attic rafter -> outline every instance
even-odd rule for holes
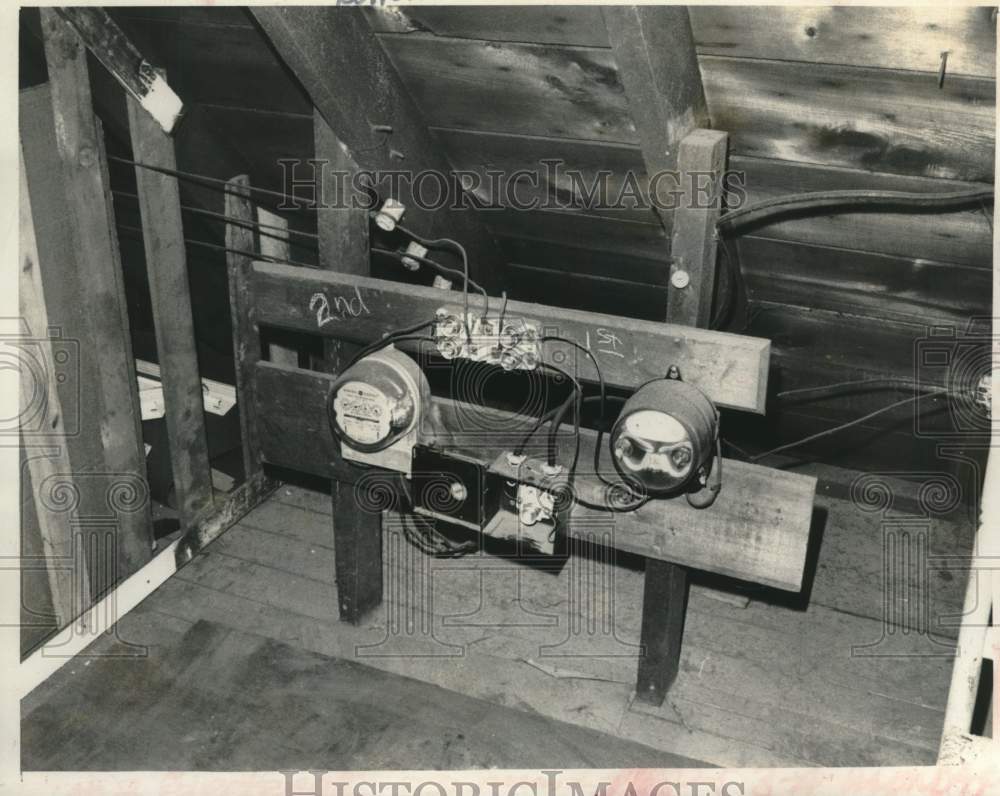
[[[676,168],[679,142],[689,133],[698,128],[709,126],[709,117],[688,10],[682,6],[607,6],[602,9],[606,28],[639,137],[648,174]]]
[[[427,170],[450,176],[451,168],[367,21],[357,10],[316,6],[258,6],[250,9],[278,52],[313,101],[314,106],[360,168],[367,171],[394,172],[404,170],[414,175]],[[474,208],[453,209],[454,200],[439,210],[420,209],[413,200],[413,192],[404,181],[401,196],[394,196],[408,208],[403,222],[424,236],[455,238],[467,248],[473,273],[488,285],[495,283],[503,262],[490,232]],[[432,202],[436,194],[434,180],[429,180],[424,190]]]

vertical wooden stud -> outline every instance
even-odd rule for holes
[[[136,177],[159,363],[161,371],[172,470],[181,524],[190,528],[200,514],[211,508],[213,501],[211,476],[204,421],[202,386],[199,374],[179,192],[175,177],[137,165]],[[166,170],[177,170],[173,141],[132,96],[127,99],[132,149],[137,162]]]
[[[716,253],[715,228],[721,200],[717,190],[725,162],[727,139],[726,133],[707,130],[695,130],[681,141],[678,165],[684,191],[680,206],[674,213],[672,250],[671,285],[668,295],[667,322],[699,326],[708,326],[715,281]],[[658,706],[678,673],[688,590],[688,574],[685,568],[668,562],[646,559],[641,639],[643,654],[638,669],[636,693],[638,699]],[[706,193],[703,189],[707,183],[712,190]]]
[[[71,228],[79,265],[88,276],[80,281],[80,304],[85,308],[89,330],[88,338],[95,347],[98,391],[94,398],[101,403],[100,435],[104,451],[105,473],[146,478],[138,394],[119,251],[117,244],[103,139],[92,105],[85,50],[76,33],[53,9],[42,8],[41,19],[50,86],[57,149],[66,186],[67,222]],[[119,513],[116,541],[118,570],[113,577],[117,580],[137,570],[151,558],[153,545],[150,507],[146,504],[139,511]]]
[[[728,136],[725,132],[700,129],[692,132],[681,141],[679,149],[678,170],[684,185],[683,203],[675,210],[671,250],[671,270],[666,321],[707,328],[710,322],[715,284],[717,250],[716,226],[721,206],[721,179],[726,160]]]
[[[59,478],[65,482],[72,470],[67,449],[62,438],[65,433],[51,346],[41,340],[48,328],[44,291],[41,277],[23,154],[20,163],[19,242],[19,311],[27,327],[25,331],[41,343],[32,347],[30,360],[25,358],[20,370],[20,419],[38,406],[43,416],[32,418],[34,426],[57,441],[49,450],[26,455],[41,538],[52,601],[58,627],[65,627],[89,605],[90,588],[86,563],[75,551],[74,532],[68,511],[53,510],[43,504],[40,495],[47,479]],[[33,360],[34,367],[26,367]]]
[[[369,221],[364,209],[343,206],[351,199],[343,193],[359,166],[317,109],[314,113],[315,155],[321,189],[316,196],[321,205],[317,208],[320,268],[364,276],[370,274]],[[341,619],[355,624],[381,603],[383,588],[382,533],[381,515],[361,508],[352,485],[334,481],[331,488],[339,611]],[[359,347],[343,341],[328,340],[324,352],[324,370],[335,373]]]
[[[225,215],[242,223],[227,223],[225,245],[229,250],[226,255],[228,274],[237,399],[237,405],[240,417],[245,477],[247,481],[260,475],[262,471],[254,389],[254,369],[260,358],[261,345],[252,303],[249,296],[249,274],[252,263],[251,253],[255,251],[253,228],[254,214],[249,189],[249,176],[239,174],[226,183]]]

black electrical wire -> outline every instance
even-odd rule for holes
[[[940,387],[923,384],[910,380],[895,378],[876,378],[870,379],[849,380],[823,385],[781,391],[775,394],[776,399],[805,397],[814,398],[832,397],[841,394],[867,390],[873,390],[908,389],[925,393],[931,393],[939,391]]]
[[[393,343],[415,340],[436,343],[435,338],[425,335],[415,335],[414,333],[434,324],[436,320],[432,318],[409,327],[391,332],[376,341],[367,345],[358,351],[340,371],[345,372],[364,357]]]
[[[951,192],[929,193],[892,191],[852,190],[835,190],[789,195],[751,204],[725,213],[717,220],[717,228],[721,231],[730,232],[737,228],[760,222],[790,211],[821,211],[871,209],[890,211],[902,209],[956,210],[969,205],[993,200],[994,193],[992,188],[985,188]]]
[[[397,222],[396,229],[421,245],[427,248],[441,249],[443,247],[450,248],[457,252],[462,262],[463,268],[463,307],[464,315],[463,322],[465,326],[468,340],[471,347],[471,336],[468,323],[469,308],[468,303],[468,292],[470,284],[470,270],[468,256],[465,248],[456,240],[449,238],[429,239],[421,236]],[[485,306],[488,312],[489,296],[483,291],[486,297]]]
[[[559,411],[569,402],[574,399],[576,393],[582,394],[582,388],[576,378],[557,366],[547,363],[540,363],[539,367],[554,371],[574,384],[574,392],[567,398],[565,402],[541,415],[533,426],[526,434],[514,451],[516,455],[521,455],[531,438],[547,420],[554,418]],[[554,436],[550,435],[548,447],[548,463],[553,466],[556,462],[556,448]]]
[[[284,203],[290,198],[284,193],[247,185],[243,185],[238,188],[231,187],[229,181],[207,176],[149,164],[117,156],[107,155],[109,160],[164,174],[209,188],[227,194],[248,198],[246,193],[254,193],[279,199]]]
[[[267,262],[275,264],[291,265],[316,270],[316,265],[290,259],[276,258],[256,252],[238,249],[195,239],[184,238],[184,243],[227,253],[242,255],[254,260]],[[117,230],[135,233],[141,238],[143,234],[143,230],[124,224],[117,224]]]
[[[188,205],[181,203],[181,210],[245,228],[256,229],[263,235],[297,246],[303,246],[307,245],[295,241],[289,236],[296,235],[318,240],[319,234],[294,229],[258,221],[253,221],[201,208]],[[133,193],[116,189],[111,192],[116,196],[120,196],[139,201],[138,195]],[[262,230],[273,230],[284,235],[268,234]]]
[[[603,421],[605,417],[606,401],[606,388],[603,374],[598,361],[590,349],[580,343],[558,335],[547,335],[540,338],[540,342],[552,341],[561,342],[573,346],[585,354],[591,361],[595,369],[599,384],[601,404],[600,417]]]
[[[947,394],[948,390],[938,389],[895,402],[865,415],[829,429],[824,430],[795,441],[784,444],[758,454],[748,455],[736,446],[727,441],[727,445],[742,453],[748,462],[756,462],[768,456],[818,440],[835,434],[865,422],[873,418],[897,408],[916,402],[925,397],[936,397]]]
[[[409,258],[435,269],[442,273],[464,279],[463,272],[443,265],[429,258],[392,250],[377,247],[373,247],[369,250],[374,254],[378,254],[392,257],[401,261],[404,257]],[[489,302],[489,297],[487,291],[482,286],[470,279],[467,283],[483,295],[484,303],[484,316],[488,314]]]

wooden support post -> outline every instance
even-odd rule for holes
[[[320,206],[317,211],[317,229],[319,236],[319,263],[321,269],[368,276],[370,272],[369,237],[369,221],[367,212],[363,208]],[[350,202],[350,180],[360,169],[343,142],[339,139],[318,109],[314,109],[314,143],[315,159],[322,164],[321,197],[324,205],[341,205]],[[338,179],[337,174],[345,175],[344,179]],[[343,196],[345,187],[348,193]]]
[[[690,133],[679,144],[678,168],[685,187],[682,204],[675,210],[671,250],[671,272],[667,306],[667,322],[709,327],[715,286],[717,250],[716,226],[721,204],[721,178],[725,167],[728,137],[725,132],[700,129]]]
[[[21,423],[29,419],[33,427],[55,443],[50,449],[26,454],[48,579],[57,627],[66,627],[90,602],[90,587],[86,562],[77,554],[69,511],[52,510],[41,501],[43,485],[48,478],[59,477],[65,481],[73,471],[65,442],[66,430],[59,395],[53,351],[47,341],[41,340],[49,328],[23,153],[20,164],[19,240],[19,311],[26,327],[23,331],[27,339],[34,338],[38,343],[32,352],[35,367],[27,367],[28,360],[21,366],[19,377]],[[33,416],[37,409],[42,416]]]
[[[52,9],[42,8],[41,19],[50,86],[56,145],[66,188],[67,212],[66,221],[71,229],[77,263],[88,278],[80,280],[78,301],[84,312],[90,344],[95,347],[96,393],[91,397],[101,402],[99,431],[104,453],[103,467],[106,473],[146,479],[141,430],[141,418],[120,257],[118,249],[102,133],[91,104],[90,85],[85,51],[75,31]],[[117,548],[115,580],[136,571],[151,558],[153,545],[150,507],[147,503],[139,511],[120,513],[115,543]]]
[[[183,527],[190,528],[198,516],[213,505],[212,484],[204,421],[202,386],[199,373],[179,193],[176,178],[137,165],[136,175],[158,356],[162,377],[166,420],[173,477],[180,519]],[[168,170],[176,170],[173,141],[133,97],[128,97],[128,108],[132,148],[137,162]]]
[[[674,214],[671,277],[666,322],[698,326],[708,326],[715,281],[716,255],[715,225],[719,215],[721,198],[718,188],[725,161],[727,138],[725,133],[707,130],[695,130],[681,141],[678,165],[684,190],[680,205]],[[636,691],[637,699],[656,705],[660,705],[678,672],[688,591],[687,569],[672,563],[647,558],[646,564],[641,639],[643,651],[638,670]],[[706,179],[710,193],[706,197],[696,175],[703,172],[711,172]]]
[[[315,158],[322,170],[320,178],[321,205],[317,210],[317,229],[319,236],[319,264],[321,269],[359,275],[370,275],[369,221],[367,212],[362,208],[344,207],[350,200],[350,194],[344,195],[345,190],[350,191],[350,178],[357,173],[359,167],[318,109],[314,109],[314,136]],[[338,371],[342,362],[349,358],[359,347],[335,339],[326,339],[324,343],[323,371],[334,373]]]
[[[358,500],[353,484],[333,480],[331,485],[337,594],[340,619],[357,625],[367,613],[381,605],[383,590],[382,529],[382,514],[365,508]]]
[[[340,195],[359,166],[318,109],[314,113],[315,156],[322,169],[321,196],[325,206],[317,209],[317,229],[319,236],[319,264],[324,270],[361,275],[370,275],[369,222],[365,209],[340,206],[351,197]],[[359,504],[353,485],[334,480],[331,486],[337,590],[340,618],[356,625],[366,613],[381,604],[383,590],[382,533],[382,515],[366,510]],[[324,370],[331,373],[339,371],[343,363],[359,349],[358,344],[328,338],[324,343]],[[337,174],[348,175],[346,180],[340,179]]]
[[[720,175],[725,156],[726,134],[696,129],[707,125],[709,118],[688,10],[682,6],[607,6],[602,11],[609,38],[639,137],[648,176],[678,170],[682,193],[681,206],[664,220],[671,233],[671,286],[668,293],[667,323],[707,326],[714,288],[715,251],[714,226],[718,211],[718,196],[709,202],[697,189],[707,181],[714,188],[718,182],[711,176],[692,186],[696,171],[711,171]],[[663,561],[647,560],[641,641],[644,651],[639,667],[636,694],[643,701],[660,704],[677,673],[687,595],[687,572],[682,567]]]
[[[262,472],[257,424],[254,369],[261,356],[261,346],[254,308],[249,295],[249,273],[252,266],[251,256],[239,252],[254,252],[254,235],[251,227],[231,223],[226,225],[225,246],[231,250],[226,253],[228,273],[237,401],[240,419],[245,479],[250,481]],[[250,197],[248,175],[238,175],[226,183],[225,215],[251,225],[254,220],[253,206]]]
[[[680,653],[689,587],[687,569],[675,564],[655,559],[646,559],[640,644],[642,650],[637,672],[636,697],[641,701],[655,705],[661,705],[679,670]]]

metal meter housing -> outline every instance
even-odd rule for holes
[[[411,471],[412,451],[417,439],[422,410],[429,404],[430,392],[426,377],[412,359],[391,345],[363,358],[349,367],[332,385],[328,406],[331,428],[341,443],[341,455],[348,460],[395,470],[409,475]]]

